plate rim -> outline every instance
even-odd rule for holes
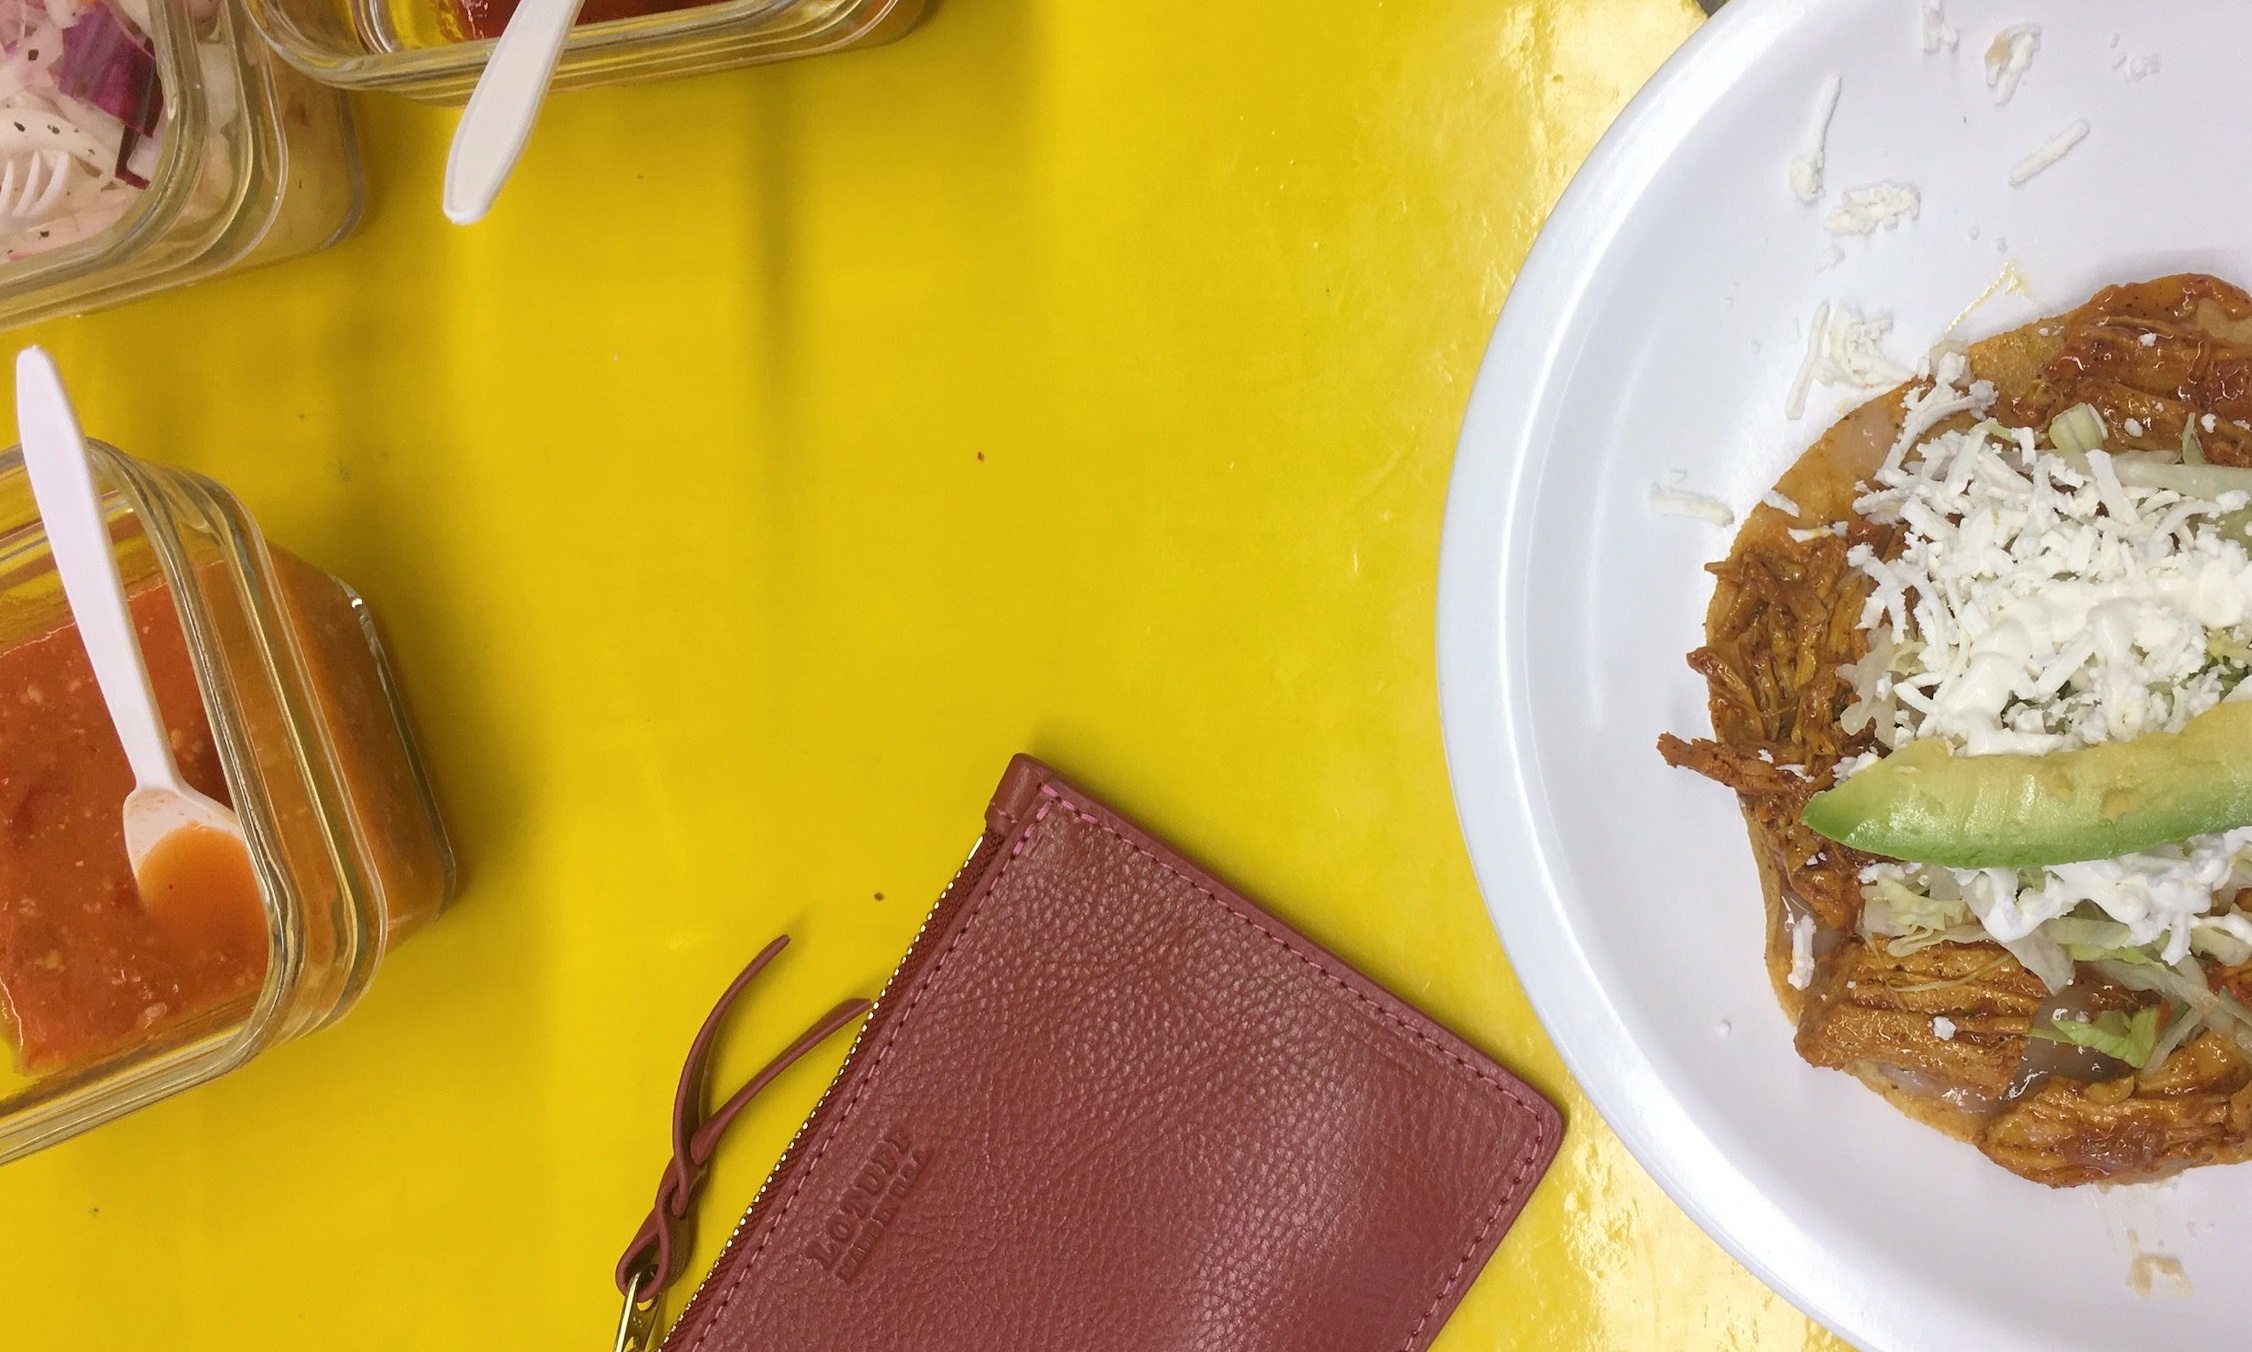
[[[1640,1165],[1709,1237],[1786,1301],[1865,1352],[1951,1346],[1970,1335],[1991,1352],[2039,1352],[2023,1333],[1942,1291],[1913,1302],[1881,1289],[1759,1189],[1705,1130],[1632,1041],[1565,916],[1566,900],[1544,852],[1533,759],[1524,731],[1524,656],[1508,643],[1538,466],[1528,450],[1537,442],[1574,322],[1593,290],[1629,207],[1652,186],[1669,154],[1753,61],[1818,16],[1819,0],[1735,0],[1698,28],[1621,110],[1560,196],[1513,280],[1473,384],[1453,458],[1442,525],[1436,605],[1436,672],[1442,741],[1457,818],[1485,906],[1527,999],[1578,1087]]]

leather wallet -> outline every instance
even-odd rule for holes
[[[1018,756],[987,808],[985,833],[876,1001],[843,1066],[662,1344],[666,1352],[1200,1349],[1204,1352],[1414,1352],[1428,1345],[1522,1207],[1560,1141],[1560,1113],[1516,1077],[1031,759]],[[682,1212],[713,1139],[765,1075],[694,1131],[683,1121],[656,1218]],[[853,1002],[808,1033],[778,1066],[863,1010]],[[682,1086],[688,1105],[713,1024],[707,1025]],[[655,1252],[649,1226],[619,1276]]]

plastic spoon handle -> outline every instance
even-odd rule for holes
[[[461,116],[450,148],[443,189],[443,212],[456,225],[470,225],[486,216],[526,146],[563,47],[577,19],[582,0],[521,0],[496,44]]]
[[[20,352],[16,365],[18,426],[24,460],[56,569],[113,723],[138,784],[189,792],[176,767],[135,631],[80,428],[53,361],[41,348],[31,347]]]

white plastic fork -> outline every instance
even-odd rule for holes
[[[61,151],[42,151],[35,150],[9,157],[0,167],[0,224],[20,226],[34,224],[47,219],[54,214],[71,185],[73,162],[71,156]]]

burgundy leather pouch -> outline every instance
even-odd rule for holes
[[[844,1065],[662,1345],[667,1352],[933,1352],[999,1349],[1412,1352],[1427,1346],[1516,1216],[1559,1144],[1559,1112],[1508,1072],[1026,756],[1016,758],[988,808],[984,835],[882,993]],[[680,1155],[699,1166],[746,1091],[699,1133],[676,1135]],[[688,1184],[669,1205],[685,1214]]]

